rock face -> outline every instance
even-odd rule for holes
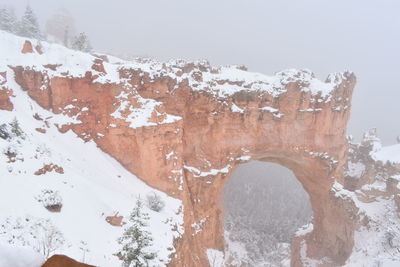
[[[292,266],[302,266],[304,256],[321,260],[321,264],[343,264],[350,255],[353,245],[353,235],[356,225],[351,204],[336,196],[332,190],[334,182],[344,184],[343,168],[347,159],[348,144],[345,135],[347,122],[349,117],[352,93],[356,80],[354,74],[346,72],[330,75],[325,82],[318,81],[311,72],[304,70],[291,70],[280,72],[272,77],[251,73],[235,67],[213,68],[206,62],[189,63],[176,61],[165,64],[150,62],[140,62],[121,64],[116,67],[110,63],[91,57],[87,69],[76,75],[45,68],[33,68],[15,64],[8,70],[14,73],[16,82],[41,106],[57,114],[62,113],[76,119],[76,123],[59,125],[60,131],[72,130],[85,141],[93,140],[103,150],[115,158],[129,170],[151,186],[183,200],[184,224],[185,231],[181,239],[175,241],[177,252],[172,259],[170,266],[210,266],[206,254],[207,249],[224,250],[223,227],[223,211],[220,201],[221,192],[230,175],[240,163],[256,160],[278,163],[292,170],[309,195],[314,213],[313,230],[295,238],[292,245]]]

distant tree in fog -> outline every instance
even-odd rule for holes
[[[72,48],[83,52],[90,52],[92,49],[88,36],[87,37],[86,33],[82,32],[74,38],[72,45]]]
[[[6,7],[0,7],[0,29],[9,32],[13,33],[16,31],[17,21],[16,17],[14,13],[13,9]]]
[[[17,34],[21,36],[31,38],[42,39],[42,37],[37,18],[32,9],[28,4],[26,8],[25,12],[21,19],[18,23],[17,30]]]
[[[50,41],[53,39],[58,42],[63,43],[64,46],[69,47],[71,41],[71,37],[76,35],[75,20],[67,9],[58,9],[56,13],[47,20],[46,25],[46,32],[47,36]]]

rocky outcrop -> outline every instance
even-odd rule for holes
[[[400,174],[400,162],[392,162],[384,160],[380,160],[376,158],[375,154],[381,151],[382,147],[380,139],[378,138],[376,129],[371,129],[365,133],[361,143],[354,143],[350,142],[348,157],[348,161],[345,167],[345,182],[344,184],[346,189],[352,191],[362,190],[363,186],[372,184],[378,180],[385,181],[389,190],[395,192],[397,185],[397,181],[393,177]]]
[[[0,110],[6,110],[10,111],[13,110],[13,105],[10,99],[10,96],[12,96],[12,90],[4,86],[7,81],[7,79],[6,72],[0,72]]]
[[[32,43],[30,41],[26,40],[24,43],[23,47],[21,51],[21,53],[26,54],[35,52],[33,50],[33,48]]]
[[[0,87],[0,110],[6,110],[10,111],[13,110],[13,105],[10,99],[10,96],[12,96],[12,90],[6,89],[1,89]]]
[[[43,267],[95,267],[95,266],[82,263],[80,263],[66,256],[62,255],[54,255],[48,259],[42,266]]]
[[[63,174],[64,172],[63,168],[62,167],[57,165],[58,164],[47,164],[45,165],[34,173],[34,175],[43,175],[47,173],[47,172],[51,172],[54,171],[60,174]]]
[[[224,250],[223,227],[223,210],[219,201],[222,189],[231,174],[239,164],[251,160],[258,160],[278,163],[292,170],[309,195],[314,213],[313,230],[295,238],[292,247],[292,266],[302,266],[302,249],[306,248],[306,257],[336,264],[344,263],[352,251],[353,235],[357,221],[353,214],[352,205],[336,195],[332,190],[334,183],[344,184],[343,168],[347,159],[348,144],[345,136],[346,126],[349,117],[352,93],[356,79],[352,73],[347,72],[330,75],[325,82],[319,82],[309,70],[291,70],[280,72],[272,77],[250,73],[238,67],[214,68],[206,62],[189,63],[176,61],[165,64],[155,62],[139,61],[124,64],[111,68],[111,63],[90,58],[89,69],[76,76],[46,68],[39,70],[21,65],[12,66],[16,82],[41,106],[57,114],[61,113],[75,119],[75,123],[59,124],[60,131],[72,130],[85,141],[93,140],[103,150],[115,158],[129,170],[151,186],[183,200],[184,206],[184,233],[176,243],[177,252],[172,259],[171,266],[209,266],[206,249]]]
[[[108,216],[105,218],[106,222],[108,222],[110,225],[115,226],[121,227],[122,226],[126,223],[123,222],[123,216],[119,216],[115,215],[113,216]]]

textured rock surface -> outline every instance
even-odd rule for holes
[[[85,140],[94,140],[100,148],[121,162],[124,166],[151,186],[183,200],[184,206],[185,232],[182,238],[176,241],[177,254],[173,258],[171,266],[209,266],[206,249],[224,250],[223,227],[223,212],[220,201],[222,188],[237,165],[250,160],[258,160],[278,163],[292,170],[309,194],[314,213],[313,230],[295,238],[292,247],[292,266],[301,266],[301,246],[307,245],[307,257],[343,264],[352,251],[356,219],[352,214],[352,205],[332,193],[332,187],[335,182],[344,183],[343,168],[346,162],[348,146],[345,136],[355,78],[353,74],[346,72],[329,76],[325,83],[316,80],[312,72],[292,70],[281,72],[272,77],[247,72],[235,67],[223,68],[213,68],[206,62],[191,63],[173,62],[166,64],[150,62],[137,62],[112,68],[110,63],[91,57],[88,67],[80,76],[62,72],[55,73],[52,69],[12,65],[12,71],[18,84],[41,106],[54,112],[66,114],[76,119],[76,123],[59,125],[60,131],[72,130]],[[106,81],[113,74],[117,79]],[[58,70],[56,63],[53,69]]]

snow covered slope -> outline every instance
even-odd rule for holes
[[[81,261],[100,266],[119,266],[120,262],[114,254],[120,249],[117,240],[123,233],[123,227],[111,226],[104,218],[117,214],[127,217],[132,209],[138,197],[145,198],[148,193],[154,191],[125,169],[115,160],[103,152],[92,142],[85,143],[72,132],[60,133],[54,123],[66,123],[72,119],[61,115],[55,115],[41,108],[15,83],[12,71],[8,71],[7,87],[12,88],[14,95],[11,99],[15,109],[11,111],[0,110],[0,124],[11,135],[7,138],[0,138],[0,245],[0,255],[5,252],[5,244],[30,247],[41,252],[41,243],[54,228],[63,236],[57,235],[58,239],[64,239],[63,245],[51,253],[62,253]],[[183,220],[181,201],[169,197],[161,192],[157,192],[167,204],[160,213],[146,208],[146,212],[150,214],[149,229],[154,239],[152,250],[158,253],[157,259],[152,262],[152,266],[164,266],[169,260],[169,255],[174,252],[173,239],[182,233],[181,225]],[[43,195],[43,190],[50,190],[58,194],[62,204],[61,212],[49,212],[39,200]],[[15,124],[16,119],[23,133],[13,134],[10,124]],[[13,266],[0,261],[0,267],[20,266],[16,262]],[[45,129],[44,133],[34,129]]]
[[[362,141],[360,144],[351,144],[349,153],[348,170],[347,174],[358,183],[358,189],[354,191],[350,191],[343,188],[340,184],[336,183],[332,189],[335,194],[345,199],[354,203],[357,210],[354,214],[358,217],[359,223],[359,227],[355,233],[353,252],[347,261],[345,266],[349,267],[356,266],[376,266],[389,267],[400,266],[400,187],[399,183],[400,179],[400,145],[382,147],[381,140],[377,137],[376,128],[366,132]]]

